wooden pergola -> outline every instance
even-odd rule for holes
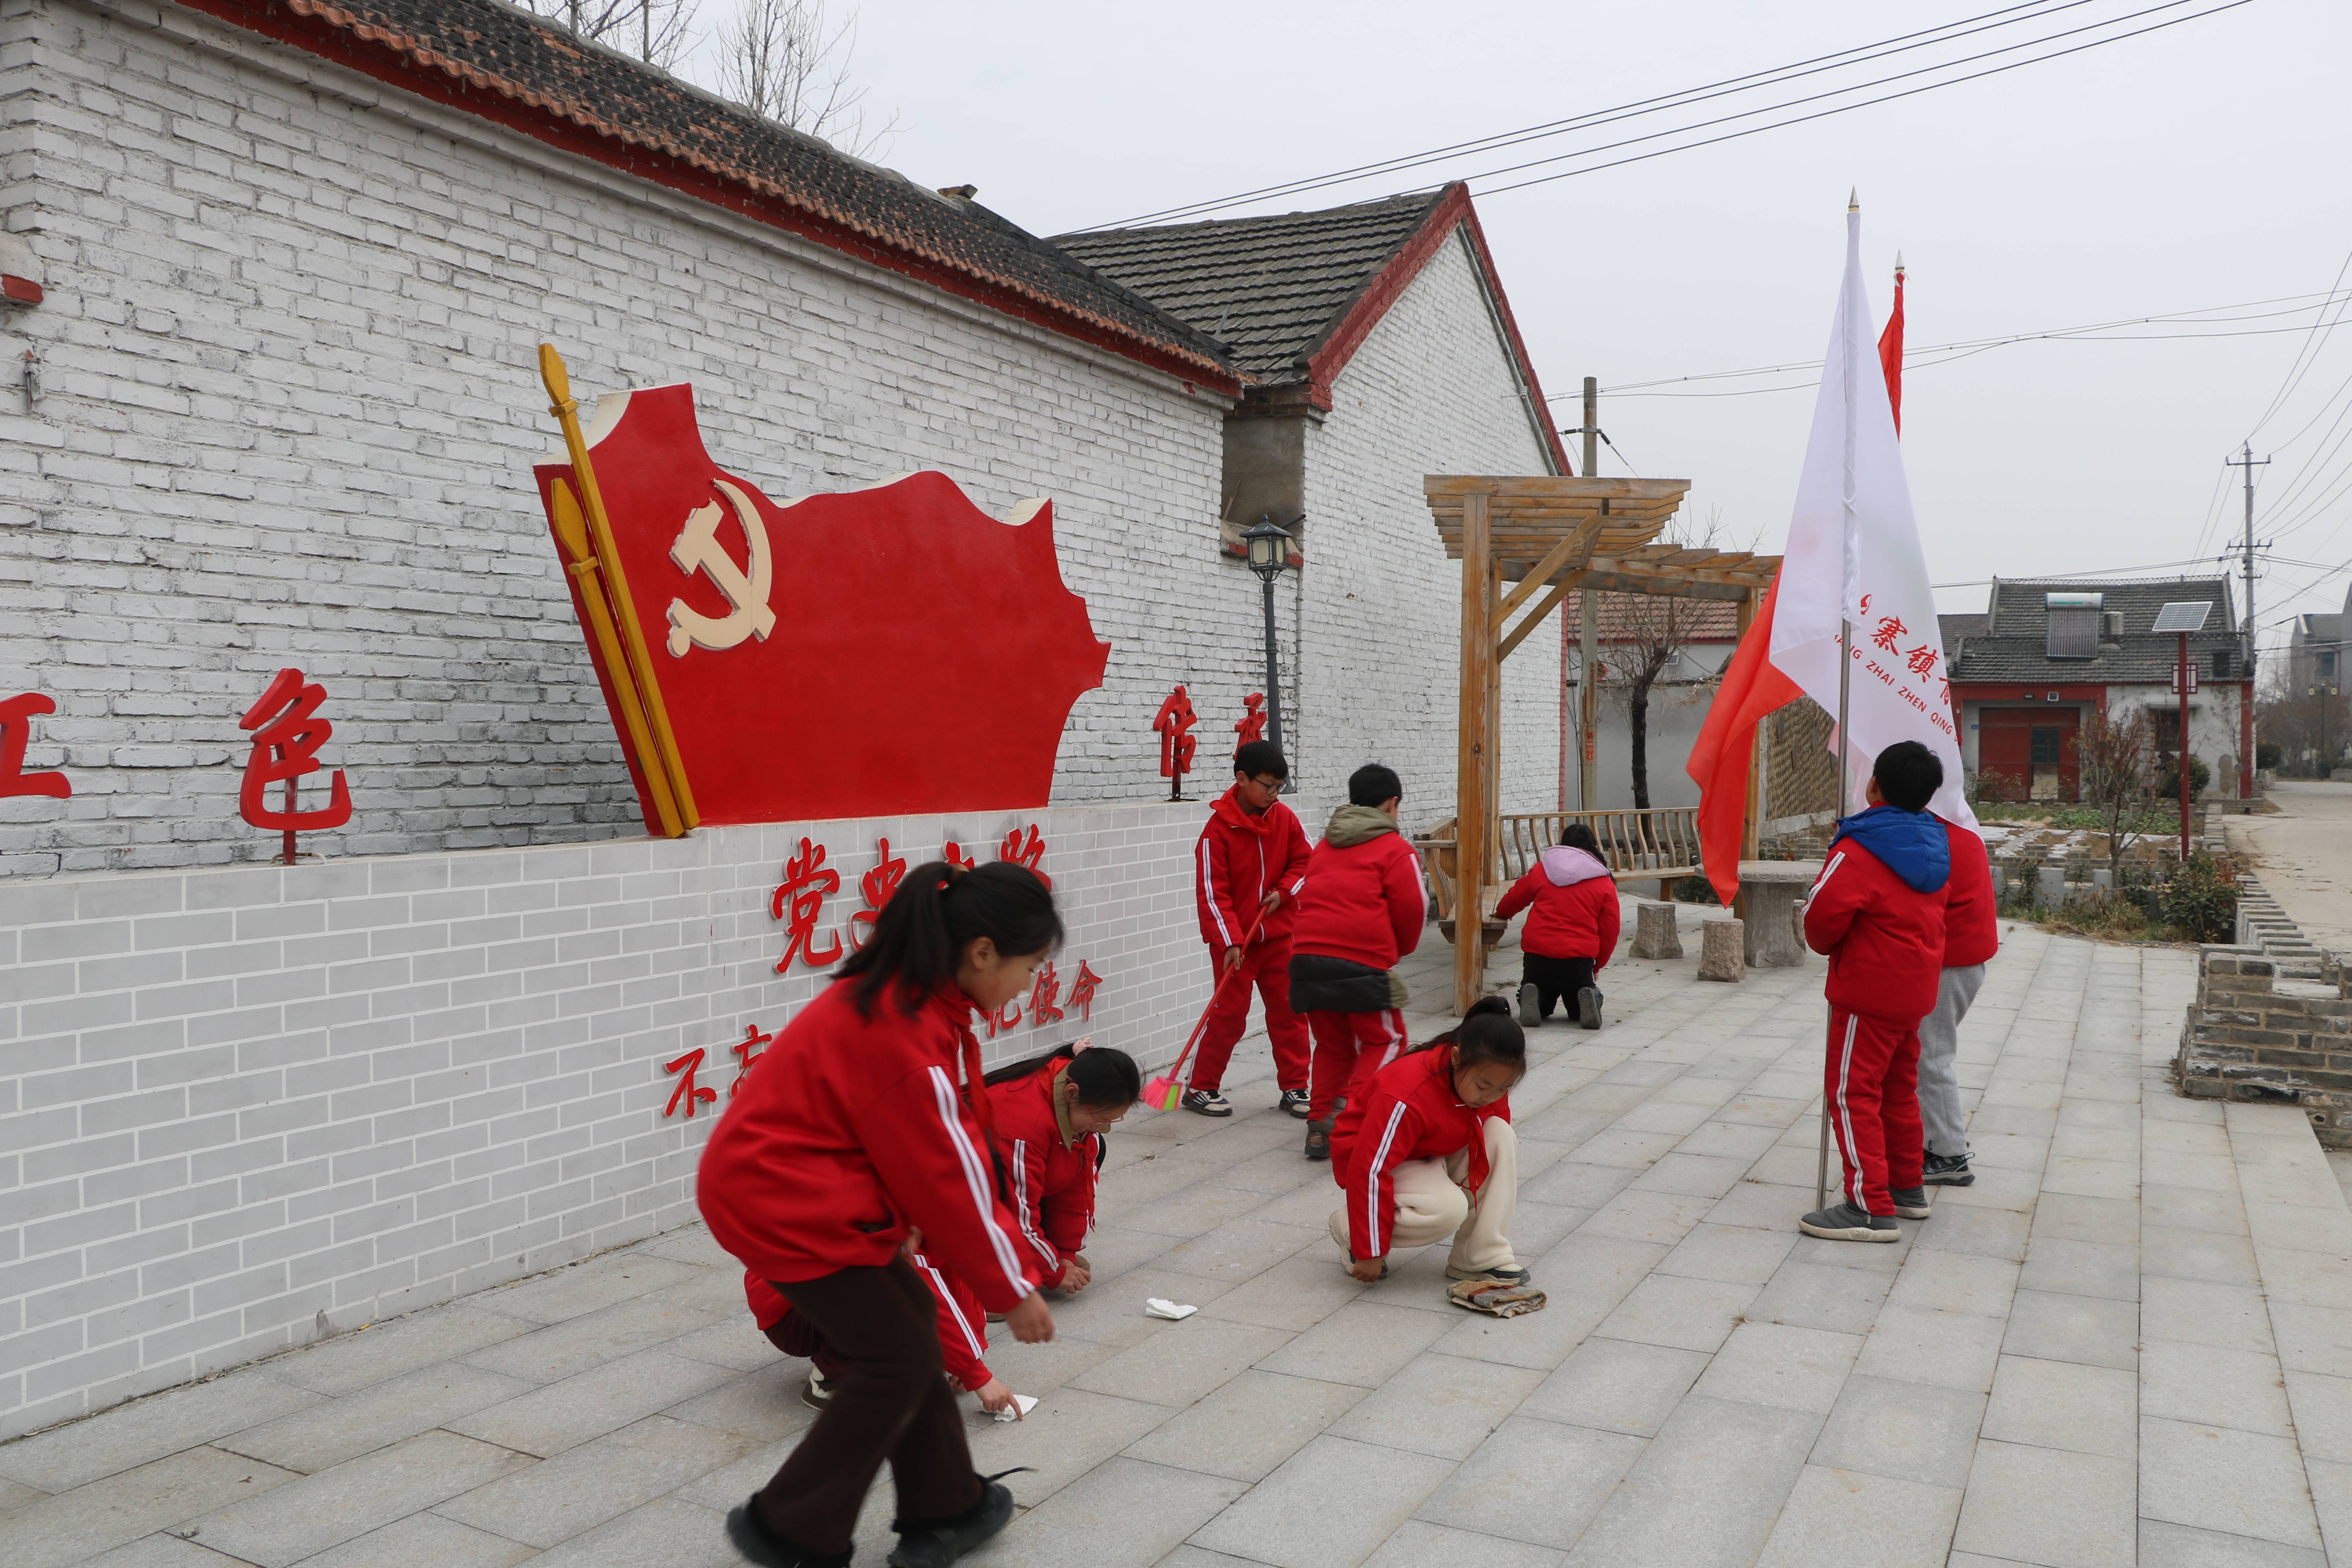
[[[1482,910],[1499,803],[1500,665],[1573,589],[1725,600],[1738,604],[1739,630],[1744,634],[1781,562],[1779,557],[1655,542],[1690,489],[1687,479],[1553,477],[1426,476],[1424,490],[1447,555],[1464,563],[1455,853],[1457,870],[1455,943],[1456,1011],[1465,1011],[1483,991],[1486,946]],[[1757,830],[1755,771],[1751,765],[1743,856],[1753,856]],[[1587,617],[1584,668],[1593,668],[1592,621]],[[1582,681],[1590,724],[1592,681]]]

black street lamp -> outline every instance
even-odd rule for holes
[[[1259,523],[1240,535],[1246,547],[1249,567],[1260,579],[1263,595],[1268,739],[1280,750],[1283,742],[1282,721],[1279,697],[1274,590],[1275,581],[1286,567],[1295,536],[1271,521],[1270,515],[1263,515]]]

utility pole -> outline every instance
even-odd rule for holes
[[[1598,606],[1595,594],[1588,587],[1580,589],[1580,627],[1579,808],[1588,812],[1597,808],[1597,757],[1594,731],[1597,716],[1597,679]],[[1598,426],[1598,378],[1588,376],[1583,379],[1582,478],[1597,478]]]
[[[2225,459],[2225,464],[2243,468],[2243,514],[2242,564],[2244,578],[2245,606],[2242,633],[2243,667],[2246,674],[2243,694],[2244,714],[2242,725],[2241,797],[2251,796],[2256,739],[2253,711],[2255,668],[2255,612],[2253,552],[2253,499],[2252,467],[2268,465],[2271,459],[2252,460],[2250,439],[2244,445],[2242,459]]]

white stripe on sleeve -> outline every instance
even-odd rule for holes
[[[1214,889],[1209,838],[1204,833],[1198,845],[1202,896],[1220,935],[1222,945],[1228,947],[1234,945],[1234,939],[1224,921]]]
[[[919,1253],[915,1259],[929,1277],[940,1304],[957,1325],[975,1361],[984,1363],[986,1346],[975,1334],[973,1328],[964,1315],[940,1270]]]
[[[1808,898],[1818,896],[1846,857],[1845,852],[1841,851],[1832,857],[1809,890]]]
[[[1368,1235],[1376,1245],[1381,1240],[1379,1208],[1379,1195],[1381,1173],[1407,1106],[1400,1100],[1394,1107],[1373,1159],[1366,1168],[1367,1178],[1366,1215]]]
[[[1013,1142],[1013,1168],[1015,1189],[1017,1218],[1025,1236],[1048,1267],[1049,1271],[1059,1271],[1061,1260],[1032,1223],[1031,1216],[1034,1205],[1025,1158],[1025,1141],[1015,1139]]]
[[[941,1068],[935,1065],[927,1069],[933,1086],[937,1111],[964,1172],[971,1197],[983,1234],[1019,1300],[1031,1292],[1012,1245],[994,1221],[992,1192],[987,1168],[961,1125],[956,1089]]]

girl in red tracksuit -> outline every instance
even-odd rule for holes
[[[714,1128],[698,1172],[698,1203],[714,1238],[803,1316],[839,1361],[834,1397],[772,1481],[728,1517],[735,1548],[761,1568],[829,1568],[849,1563],[856,1518],[877,1469],[887,1460],[898,1494],[898,1568],[940,1568],[1003,1529],[1013,1511],[1009,1489],[973,1473],[954,1395],[944,1380],[934,1297],[908,1255],[919,1249],[960,1277],[1024,1343],[1052,1338],[1052,1318],[1025,1268],[1017,1222],[1001,1200],[971,1017],[1020,996],[1063,932],[1050,893],[1032,870],[1003,861],[973,868],[932,862],[909,872],[879,916],[870,939],[774,1039]]]
[[[1069,1047],[990,1074],[988,1092],[1010,1167],[1014,1212],[1034,1275],[1044,1287],[1076,1293],[1089,1285],[1092,1274],[1081,1251],[1094,1221],[1097,1173],[1107,1155],[1105,1136],[1141,1095],[1140,1071],[1128,1054],[1110,1047]]]
[[[1446,1273],[1452,1279],[1476,1282],[1479,1291],[1455,1293],[1455,1301],[1483,1310],[1528,1310],[1542,1302],[1513,1252],[1507,1234],[1516,1198],[1516,1147],[1507,1097],[1526,1069],[1525,1036],[1502,997],[1487,996],[1475,1003],[1458,1027],[1401,1057],[1358,1087],[1332,1132],[1333,1169],[1346,1201],[1329,1218],[1330,1234],[1348,1253],[1349,1273],[1369,1284],[1386,1275],[1389,1252],[1454,1237]]]
[[[1019,1419],[1019,1408],[1010,1389],[985,1366],[986,1326],[983,1312],[972,1292],[919,1251],[908,1255],[908,1259],[929,1286],[938,1303],[938,1334],[946,1373],[959,1387],[976,1395],[981,1405],[992,1414],[1011,1409]],[[767,1283],[747,1271],[744,1281],[747,1300],[758,1327],[782,1352],[812,1362],[809,1384],[803,1393],[803,1402],[822,1412],[833,1395],[841,1362],[804,1316],[793,1313],[790,1302]]]
[[[1549,1018],[1556,1001],[1569,1001],[1583,1028],[1600,1029],[1602,996],[1596,985],[1597,973],[1612,956],[1621,923],[1616,886],[1590,826],[1573,822],[1563,830],[1559,845],[1543,850],[1537,864],[1512,886],[1496,905],[1496,918],[1507,920],[1524,909],[1531,910],[1521,934],[1522,982],[1517,993],[1519,1022],[1531,1029]]]

